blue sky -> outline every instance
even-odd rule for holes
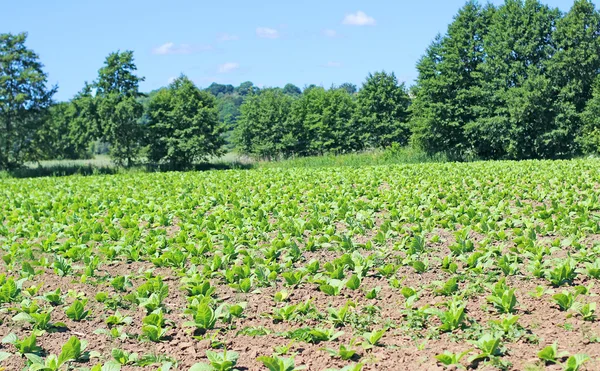
[[[0,14],[1,32],[29,32],[28,45],[39,54],[49,76],[49,82],[59,84],[58,100],[67,100],[83,87],[84,81],[93,81],[107,54],[118,49],[134,51],[139,74],[146,78],[140,89],[147,91],[166,85],[170,79],[184,72],[202,88],[213,82],[236,84],[249,80],[260,86],[282,86],[290,82],[302,87],[312,83],[325,86],[350,82],[360,85],[368,73],[380,70],[393,71],[399,79],[410,85],[416,76],[415,64],[437,33],[443,33],[460,7],[464,4],[464,0],[408,1],[404,0],[370,1],[344,0],[261,1],[235,0],[222,1],[106,0],[101,1],[69,0],[6,1]],[[546,4],[568,10],[573,0],[545,0]]]

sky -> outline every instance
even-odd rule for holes
[[[5,1],[0,12],[0,32],[28,32],[27,46],[37,52],[48,74],[49,84],[58,84],[57,101],[70,99],[88,82],[93,82],[108,53],[119,50],[133,50],[139,75],[146,77],[139,89],[149,91],[166,85],[174,78],[184,73],[200,87],[206,87],[213,82],[236,85],[249,80],[258,86],[284,86],[287,82],[302,87],[311,84],[329,86],[349,82],[360,85],[369,73],[383,70],[395,73],[399,80],[411,85],[417,75],[415,64],[438,33],[443,34],[465,0],[429,0],[425,1],[391,0],[300,0],[226,0],[222,1],[188,0],[102,0],[30,0],[26,1]],[[573,0],[544,0],[546,4],[568,11]]]

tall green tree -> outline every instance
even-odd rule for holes
[[[57,90],[56,86],[52,87],[47,87],[47,76],[37,54],[25,45],[27,37],[26,33],[18,34],[0,34],[0,169],[12,169],[20,166],[27,160],[35,160],[39,152],[31,150],[35,135],[46,119],[48,109],[52,102],[52,97]]]
[[[302,90],[297,86],[293,84],[289,83],[283,87],[283,93],[286,94],[293,96],[298,96],[302,94]]]
[[[410,136],[409,119],[408,109],[410,104],[410,99],[403,82],[399,84],[395,74],[383,71],[370,74],[357,95],[357,103],[356,120],[358,124],[362,143],[367,147],[386,147],[394,143],[407,144]]]
[[[439,36],[429,47],[417,65],[419,74],[414,92],[415,97],[411,106],[413,134],[414,142],[429,153],[445,152],[450,158],[462,159],[470,149],[464,134],[465,125],[479,118],[477,108],[481,94],[481,74],[479,70],[485,58],[483,39],[487,32],[494,10],[492,6],[481,7],[476,1],[469,1],[458,12],[444,37]]]
[[[79,135],[79,129],[76,125],[78,121],[76,119],[76,106],[71,102],[61,102],[50,106],[50,112],[44,125],[38,130],[34,144],[35,150],[39,152],[39,159],[79,159],[88,157],[88,148],[89,142],[81,141]]]
[[[106,59],[104,65],[98,72],[98,79],[95,84],[98,103],[98,114],[103,140],[110,144],[110,154],[114,161],[120,165],[131,166],[138,157],[142,139],[142,129],[140,122],[143,115],[143,105],[136,99],[140,96],[139,89],[139,83],[145,79],[135,74],[137,68],[135,64],[132,51],[110,53]]]
[[[189,168],[194,162],[206,160],[209,156],[217,156],[222,153],[224,125],[219,122],[216,106],[216,99],[209,93],[198,89],[191,80],[182,75],[170,84],[167,89],[160,90],[150,101],[148,111],[149,120],[147,128],[147,135],[149,147],[148,156],[153,162],[169,164],[171,168],[182,169]]]
[[[593,154],[600,155],[600,74],[596,78],[593,88],[593,93],[592,98],[588,101],[584,110],[581,115],[582,125],[581,132],[577,139],[578,144],[581,146],[583,152],[587,154]]]
[[[213,82],[210,86],[205,89],[207,91],[214,95],[216,97],[226,94],[232,94],[235,90],[233,86],[229,84],[226,85]],[[246,92],[248,87],[248,85],[246,82],[246,86],[241,88],[242,91]]]
[[[350,152],[358,146],[358,139],[354,124],[353,116],[355,111],[356,105],[350,94],[345,89],[334,89],[326,90],[320,87],[316,87],[307,90],[294,102],[288,120],[288,127],[293,128],[297,135],[297,146],[294,152],[300,155],[320,155],[326,153],[339,153]]]
[[[345,90],[347,92],[352,95],[352,94],[356,94],[358,90],[356,85],[348,82],[344,82],[346,83],[343,83],[337,88]]]
[[[246,82],[242,82],[239,86],[234,89],[234,92],[243,97],[248,95],[251,94],[257,94],[260,90],[258,87],[254,86],[254,84],[250,81],[244,81]]]
[[[72,115],[72,120],[70,124],[70,136],[75,145],[81,148],[88,147],[92,141],[102,136],[102,128],[99,120],[98,111],[98,100],[93,94],[93,85],[86,82],[83,89],[75,95],[71,101]]]
[[[248,96],[240,108],[240,114],[237,127],[234,133],[234,142],[238,150],[242,153],[248,154],[263,158],[273,158],[292,155],[297,147],[297,131],[289,126],[288,117],[292,106],[293,98],[283,93],[280,89],[269,88],[261,90],[260,94]]]
[[[479,114],[479,119],[466,125],[465,132],[471,146],[480,158],[505,158],[520,159],[540,157],[543,153],[543,134],[549,130],[552,122],[552,84],[547,72],[547,65],[555,50],[551,41],[552,34],[560,15],[559,11],[542,4],[536,0],[507,0],[494,14],[489,29],[484,38],[485,61],[480,68],[484,81],[479,103],[475,108]]]
[[[592,89],[594,81],[600,72],[600,14],[595,8],[594,4],[588,0],[576,0],[568,13],[557,22],[556,28],[552,36],[556,51],[549,63],[549,74],[552,79],[555,99],[554,108],[554,119],[552,128],[542,136],[544,157],[562,157],[577,154],[579,150],[576,139],[580,135],[582,128],[581,115],[592,95]]]

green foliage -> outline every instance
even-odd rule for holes
[[[463,358],[473,350],[469,349],[461,353],[454,353],[446,351],[443,353],[435,356],[436,359],[441,363],[446,366],[451,366],[453,365],[457,367],[462,368],[462,366],[460,362],[462,358]]]
[[[586,104],[585,109],[581,116],[582,122],[582,130],[580,135],[577,139],[585,153],[600,155],[600,76],[598,76],[593,86],[593,95]]]
[[[293,154],[305,156],[310,155],[321,155],[325,153],[339,153],[350,152],[359,148],[360,144],[356,126],[352,118],[355,111],[355,103],[351,96],[343,89],[334,89],[326,90],[319,87],[307,90],[294,101],[288,119],[288,126],[297,134],[293,148]]]
[[[513,313],[514,309],[517,304],[517,301],[515,293],[516,289],[509,289],[506,285],[504,279],[501,279],[494,287],[492,294],[486,298],[490,302],[494,304],[494,305],[500,313]]]
[[[264,158],[275,158],[281,155],[288,156],[292,154],[298,132],[288,125],[288,118],[293,101],[291,97],[276,89],[264,89],[260,94],[248,96],[240,108],[240,115],[234,138],[237,147],[241,152]]]
[[[193,318],[194,318],[193,325],[200,330],[203,331],[209,330],[214,328],[216,323],[217,318],[213,309],[207,304],[200,304],[197,308]]]
[[[386,328],[375,331],[369,332],[364,333],[362,336],[365,341],[361,344],[365,349],[369,349],[379,344],[379,341],[383,336],[387,330]]]
[[[47,76],[37,54],[25,45],[27,37],[26,33],[15,34],[5,33],[0,35],[0,95],[1,99],[0,104],[0,170],[10,170],[20,166],[27,160],[39,160],[39,154],[35,148],[31,148],[38,131],[47,118],[48,110],[57,87],[47,88]]]
[[[411,100],[403,83],[399,83],[394,73],[388,73],[382,71],[368,75],[357,95],[357,108],[356,113],[357,129],[360,136],[360,143],[366,147],[387,147],[394,143],[407,144],[410,136],[408,108]]]
[[[558,352],[558,346],[555,341],[553,344],[544,348],[538,353],[538,357],[544,362],[553,364],[558,362],[558,360],[569,355],[565,352]]]
[[[28,336],[20,339],[13,333],[8,334],[2,339],[2,343],[7,344],[12,344],[21,355],[30,354],[39,354],[42,352],[42,348],[37,345],[37,340],[38,332],[34,331]]]
[[[143,318],[142,323],[142,336],[153,342],[158,342],[162,341],[169,329],[169,326],[167,326],[167,322],[164,318],[163,312],[159,310],[149,314]]]
[[[134,75],[137,68],[135,64],[132,51],[110,53],[105,61],[105,65],[98,71],[98,78],[94,85],[96,89],[96,96],[99,101],[97,110],[102,138],[111,145],[110,150],[111,157],[119,165],[131,166],[138,156],[141,144],[142,128],[139,122],[143,114],[143,105],[136,99],[140,94],[138,90],[139,84],[144,79]]]
[[[98,110],[105,140],[111,144],[110,151],[111,157],[118,166],[132,166],[137,158],[141,147],[142,129],[139,121],[143,113],[143,106],[138,102],[134,96],[124,96],[112,93],[102,97],[98,106]]]
[[[73,320],[78,322],[84,320],[90,314],[90,310],[85,310],[85,306],[87,303],[87,299],[82,300],[76,299],[65,311],[67,317]]]
[[[453,299],[447,303],[447,310],[441,310],[436,308],[432,308],[428,310],[428,312],[435,315],[440,319],[442,323],[439,329],[443,332],[450,332],[455,330],[459,328],[462,324],[465,318],[465,307],[461,300]]]
[[[189,371],[233,371],[239,357],[239,353],[224,349],[223,353],[219,353],[208,350],[206,351],[206,355],[209,360],[209,363],[198,363],[192,366]]]
[[[200,90],[186,77],[182,75],[174,81],[165,89],[160,90],[150,100],[147,114],[149,118],[146,127],[149,159],[157,163],[165,163],[174,169],[184,169],[196,162],[205,161],[208,157],[220,155],[223,142],[222,136],[224,128],[218,121],[215,99],[207,93]]]
[[[478,109],[481,92],[478,88],[481,84],[481,75],[478,71],[483,63],[485,54],[483,39],[487,34],[494,8],[490,6],[483,7],[474,1],[468,1],[458,12],[453,21],[448,27],[446,35],[437,37],[428,48],[417,64],[419,74],[414,91],[415,97],[410,108],[412,114],[413,142],[429,153],[444,152],[452,159],[468,159],[471,149],[465,133],[465,127],[479,117]]]
[[[592,94],[592,87],[600,66],[600,15],[590,0],[577,0],[566,14],[536,1],[509,0],[497,8],[490,5],[483,7],[470,0],[458,13],[445,34],[434,41],[418,64],[419,76],[414,90],[415,98],[411,107],[414,143],[430,153],[446,153],[450,158],[461,159],[482,158],[500,159],[553,158],[578,155],[581,149],[589,153],[596,153],[596,117]]]
[[[576,371],[580,370],[581,366],[590,359],[590,357],[584,354],[575,354],[577,355],[570,356],[567,360],[564,366],[564,371]]]
[[[304,367],[296,367],[295,363],[293,358],[282,358],[275,355],[271,356],[261,356],[256,359],[261,362],[269,371],[289,371],[302,370]]]

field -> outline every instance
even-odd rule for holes
[[[600,160],[440,163],[352,167],[274,168],[178,173],[149,173],[0,180],[0,335],[0,370],[63,370],[68,369],[117,370],[257,370],[290,371],[295,369],[432,370],[455,368],[534,370],[600,370],[600,326],[596,314],[600,273]]]

